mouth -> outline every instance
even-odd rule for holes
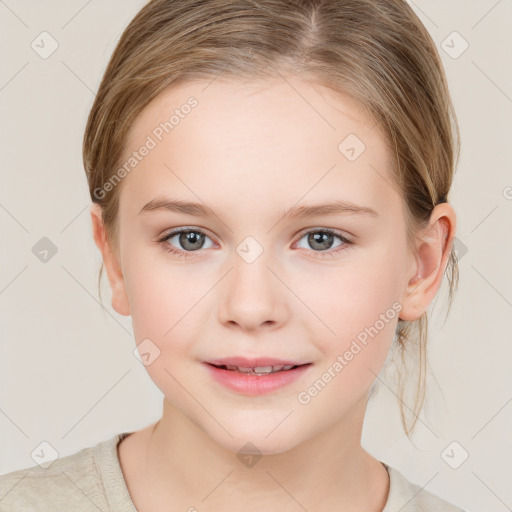
[[[213,380],[230,390],[243,395],[259,395],[281,390],[300,379],[314,363],[302,363],[295,361],[287,361],[265,358],[267,359],[249,360],[242,358],[231,358],[220,360],[204,362]]]
[[[263,376],[273,374],[280,372],[289,371],[304,365],[271,365],[263,366],[247,367],[243,367],[235,365],[216,365],[211,363],[207,363],[218,368],[224,370],[238,372],[243,374],[256,375]]]

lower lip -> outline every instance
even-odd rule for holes
[[[282,371],[266,375],[260,375],[246,374],[236,371],[222,369],[207,363],[205,363],[214,379],[222,385],[235,392],[247,395],[260,395],[281,389],[290,384],[298,380],[309,368],[311,364],[302,365],[290,370]]]

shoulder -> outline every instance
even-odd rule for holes
[[[444,500],[438,496],[407,480],[404,475],[397,470],[383,463],[388,471],[390,478],[390,486],[388,498],[386,505],[382,512],[465,512],[464,510]]]
[[[40,512],[72,511],[83,512],[103,510],[110,510],[111,505],[108,500],[108,492],[116,490],[105,488],[120,483],[122,475],[117,457],[117,443],[124,434],[119,434],[94,446],[85,448],[73,454],[55,460],[47,467],[34,466],[9,473],[0,476],[0,511],[17,512],[35,511]]]

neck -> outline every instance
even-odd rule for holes
[[[143,509],[159,510],[155,503],[174,503],[183,510],[227,510],[235,509],[234,504],[244,504],[245,511],[278,510],[282,511],[311,510],[325,509],[381,512],[387,499],[389,482],[386,470],[382,464],[367,453],[360,445],[363,418],[366,401],[361,401],[352,413],[315,436],[285,452],[259,455],[240,454],[227,449],[215,442],[200,428],[164,399],[164,408],[162,420],[140,432],[138,456],[138,478],[145,480],[146,495],[151,494],[152,505]]]

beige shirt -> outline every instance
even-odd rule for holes
[[[117,449],[118,442],[129,433],[121,433],[107,440],[68,456],[56,460],[46,469],[36,466],[16,471],[0,476],[0,512],[137,512],[127,488],[120,465]],[[399,471],[383,463],[390,475],[390,488],[387,502],[382,512],[465,512],[433,494],[408,481]]]

